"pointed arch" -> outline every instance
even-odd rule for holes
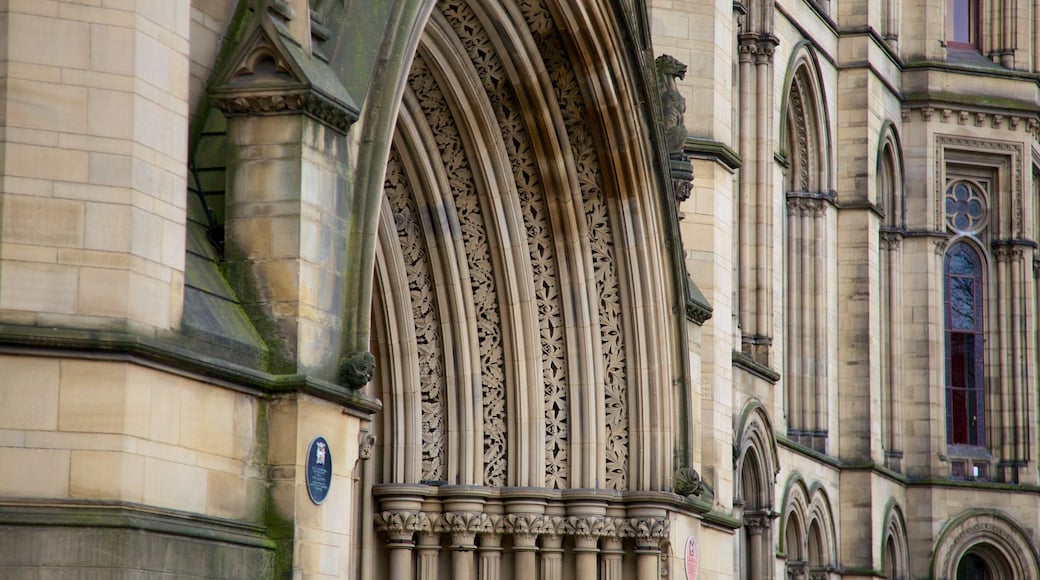
[[[378,238],[377,292],[389,293],[378,300],[380,358],[392,367],[379,376],[396,417],[384,422],[394,446],[385,475],[391,482],[562,488],[669,489],[675,460],[688,464],[683,423],[692,415],[683,345],[681,254],[674,251],[677,226],[658,149],[651,103],[653,81],[625,40],[621,22],[608,4],[538,0],[492,3],[446,0],[437,4],[426,23],[403,89],[385,188],[388,199]]]
[[[973,509],[963,512],[949,521],[938,535],[933,553],[932,568],[933,577],[942,580],[951,580],[957,577],[958,568],[966,557],[975,557],[986,566],[994,578],[1014,578],[1022,580],[1037,580],[1040,576],[1040,567],[1035,545],[1030,539],[1031,535],[1014,519],[996,510]]]
[[[888,228],[904,228],[906,223],[905,202],[905,188],[902,146],[896,124],[890,120],[886,120],[882,126],[878,144],[876,166],[876,202],[884,215],[884,226]]]
[[[780,144],[782,152],[789,165],[787,172],[786,191],[795,192],[833,195],[833,168],[830,160],[832,151],[830,127],[831,123],[818,56],[809,41],[802,41],[794,47],[785,77],[781,110],[784,114],[780,127]]]
[[[817,451],[826,452],[830,424],[831,384],[828,349],[833,347],[827,336],[827,316],[830,294],[828,267],[834,251],[829,233],[833,229],[835,194],[832,188],[833,178],[829,122],[820,71],[815,52],[806,41],[795,47],[785,82],[784,120],[781,126],[781,143],[788,164],[785,177],[786,224],[785,233],[786,312],[785,321],[785,407],[788,437]]]
[[[896,502],[892,501],[887,505],[885,510],[881,549],[881,569],[886,580],[904,580],[909,577],[910,564],[909,559],[909,547],[905,521],[901,507]]]
[[[778,550],[786,555],[789,566],[793,564],[802,567],[808,562],[807,555],[807,547],[805,541],[808,522],[807,518],[809,510],[809,490],[802,476],[795,471],[788,479],[783,496],[781,518],[781,528],[786,531],[780,538]]]
[[[807,513],[807,551],[810,576],[825,574],[836,568],[837,564],[837,548],[836,527],[834,521],[832,507],[829,495],[821,485],[817,483],[811,487],[810,492],[811,501]]]
[[[738,420],[737,432],[741,434],[734,450],[736,488],[734,506],[740,510],[743,526],[740,541],[740,563],[747,578],[772,578],[773,519],[777,515],[773,511],[775,491],[775,480],[779,465],[774,434],[767,412],[759,400],[751,400],[746,405]]]
[[[881,129],[876,162],[876,202],[884,216],[879,233],[879,294],[881,346],[881,408],[882,418],[881,433],[886,465],[893,470],[900,471],[903,448],[902,425],[902,403],[904,399],[901,391],[903,363],[903,315],[902,310],[903,264],[902,243],[906,222],[903,156],[896,124],[886,120]]]

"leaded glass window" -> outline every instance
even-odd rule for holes
[[[988,216],[986,204],[981,188],[975,183],[964,180],[953,181],[947,188],[945,200],[947,226],[959,233],[976,233],[984,227]]]
[[[982,261],[977,251],[968,243],[962,241],[954,244],[947,253],[944,267],[945,283],[946,385],[947,439],[949,444],[984,446],[983,348],[983,280]]]

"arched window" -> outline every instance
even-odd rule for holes
[[[944,272],[945,282],[946,392],[947,440],[949,444],[983,446],[985,429],[983,390],[983,275],[982,262],[978,253],[969,243],[961,241],[952,245],[946,255]]]

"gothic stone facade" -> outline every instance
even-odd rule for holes
[[[0,21],[0,577],[20,579],[74,578],[649,579],[1039,578],[1040,492],[1037,437],[1038,279],[1035,274],[1040,210],[1040,11],[1029,0],[2,0]]]

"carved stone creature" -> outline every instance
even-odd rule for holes
[[[340,360],[340,375],[342,382],[354,389],[360,389],[366,385],[371,381],[375,368],[375,359],[373,354],[369,352],[355,352],[343,356]]]
[[[675,79],[683,79],[687,70],[687,66],[671,56],[666,54],[656,58],[657,80],[661,94],[662,113],[668,152],[670,157],[682,157],[687,132],[684,122],[684,117],[686,109],[685,100],[679,91]]]
[[[678,495],[685,496],[695,496],[704,499],[708,496],[713,496],[713,491],[701,477],[697,470],[691,467],[685,467],[677,469],[673,477],[673,489]]]

